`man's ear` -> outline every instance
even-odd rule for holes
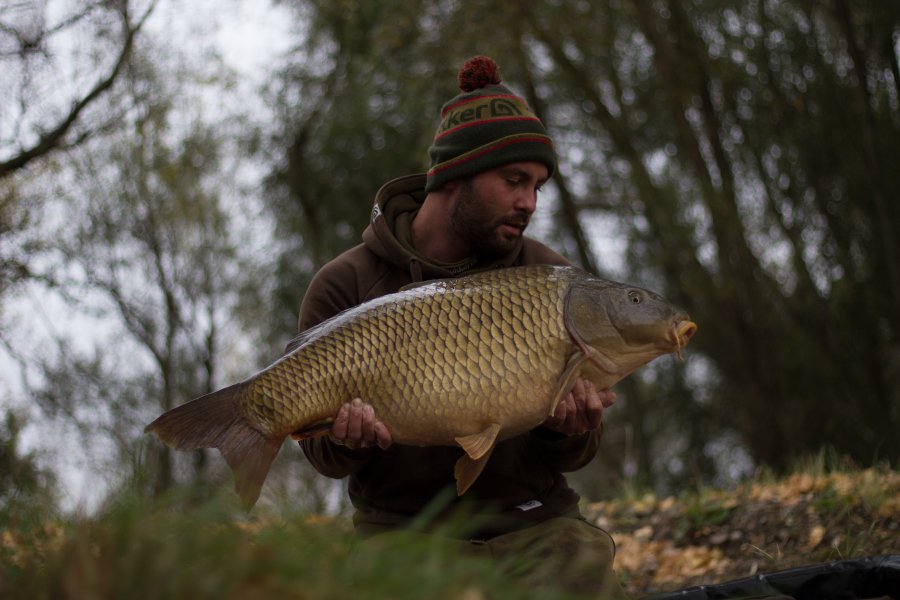
[[[445,182],[439,189],[440,191],[447,194],[453,194],[459,189],[463,182],[463,179],[459,178]]]

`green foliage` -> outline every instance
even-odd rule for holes
[[[690,531],[697,530],[704,527],[717,526],[727,521],[734,506],[728,504],[721,498],[707,498],[699,495],[694,497],[685,505],[684,516],[684,521],[676,537],[680,538]]]

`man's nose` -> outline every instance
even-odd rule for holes
[[[526,188],[517,194],[514,208],[526,212],[530,215],[534,213],[536,209],[538,191],[535,189]]]

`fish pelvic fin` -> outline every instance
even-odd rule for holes
[[[464,494],[480,475],[488,461],[494,449],[501,426],[495,422],[479,433],[455,438],[457,442],[466,452],[455,464],[454,473],[457,485],[457,494],[460,496]]]
[[[331,431],[335,418],[327,418],[307,425],[295,431],[291,435],[292,439],[298,441],[320,437],[328,434]]]
[[[235,489],[245,509],[250,510],[258,499],[262,485],[284,440],[267,436],[254,427],[244,416],[240,409],[240,400],[245,391],[245,384],[239,383],[198,398],[164,413],[145,428],[145,433],[153,433],[163,442],[177,450],[191,450],[203,448],[217,448],[230,466],[235,477]]]

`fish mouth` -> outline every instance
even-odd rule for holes
[[[684,360],[683,353],[683,349],[689,342],[696,332],[698,328],[697,324],[689,320],[683,320],[675,323],[672,330],[673,341],[676,347],[676,355],[679,360]]]

